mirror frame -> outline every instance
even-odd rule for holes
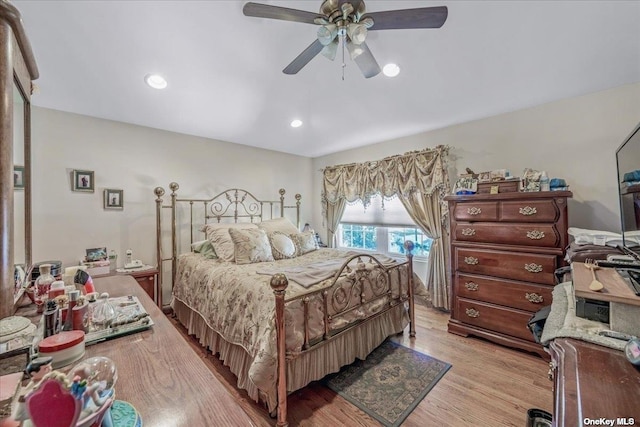
[[[25,33],[20,14],[14,5],[4,0],[0,0],[0,167],[1,172],[0,189],[0,211],[2,218],[0,222],[0,232],[4,237],[0,241],[0,319],[12,315],[20,298],[16,299],[15,286],[16,270],[14,252],[14,226],[13,135],[13,93],[16,86],[24,101],[24,174],[23,178],[25,195],[25,273],[27,273],[32,262],[31,198],[32,193],[31,176],[31,109],[30,98],[32,91],[32,81],[37,79],[39,75],[31,47]]]

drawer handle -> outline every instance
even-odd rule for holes
[[[479,262],[478,258],[477,258],[470,256],[464,258],[464,262],[469,265],[477,265]]]
[[[480,316],[480,312],[478,310],[471,308],[467,308],[465,311],[468,317],[474,318],[478,318]]]
[[[534,215],[537,213],[537,209],[534,207],[527,206],[519,208],[519,213],[525,216],[529,216]]]
[[[466,282],[465,284],[465,288],[470,291],[477,291],[479,287],[479,285],[473,282]]]
[[[530,302],[535,304],[539,304],[543,302],[544,300],[543,296],[540,295],[536,293],[525,293],[525,298]]]
[[[543,231],[535,230],[530,230],[532,231],[527,231],[526,235],[529,239],[534,240],[539,240],[545,237],[545,233]]]
[[[470,207],[467,209],[467,213],[470,215],[478,215],[482,213],[481,208],[475,207]]]
[[[524,265],[525,270],[531,273],[538,273],[543,271],[543,269],[542,265],[537,264],[533,263],[529,263]]]
[[[462,229],[461,234],[464,236],[472,236],[476,234],[475,229],[471,228],[464,228],[466,229]]]

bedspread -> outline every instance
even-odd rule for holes
[[[276,380],[276,365],[275,297],[269,283],[272,276],[257,273],[257,269],[276,270],[280,268],[296,268],[307,264],[320,263],[331,260],[346,260],[353,252],[326,248],[317,250],[296,258],[256,264],[238,265],[234,263],[208,259],[194,253],[184,254],[179,257],[176,279],[173,289],[173,297],[201,315],[208,325],[228,342],[241,346],[254,359],[248,374],[250,379],[259,389],[266,390],[272,389]],[[330,314],[336,315],[331,324],[331,330],[338,330],[381,310],[390,301],[386,295],[357,310],[343,315],[342,310],[353,298],[360,298],[359,294],[345,293],[341,286],[343,278],[334,284],[331,278],[305,288],[291,280],[286,291],[286,302],[285,320],[287,350],[291,355],[301,351],[304,339],[303,305],[300,296],[326,289],[336,295],[329,306]],[[323,303],[320,292],[316,292],[310,302],[310,342],[320,340],[324,331]],[[400,283],[406,284],[407,267],[405,264],[397,274],[391,275],[391,294],[395,296],[400,292]],[[424,285],[414,274],[414,287],[419,295],[424,292]],[[366,268],[375,268],[373,263]]]

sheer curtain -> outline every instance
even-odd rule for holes
[[[385,158],[381,160],[325,167],[323,171],[322,206],[329,231],[328,240],[333,243],[338,224],[344,209],[344,203],[360,200],[367,206],[372,195],[379,194],[385,197],[399,196],[416,225],[434,241],[430,252],[427,282],[427,287],[430,291],[432,304],[436,307],[450,310],[449,298],[450,278],[447,272],[448,259],[445,241],[447,237],[446,228],[448,213],[447,204],[442,200],[450,189],[447,172],[449,146],[438,146],[432,149],[411,152]]]

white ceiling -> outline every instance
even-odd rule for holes
[[[381,75],[365,80],[354,62],[346,60],[345,81],[341,79],[341,62],[318,56],[296,75],[284,75],[281,70],[315,39],[315,25],[243,16],[243,1],[15,1],[20,11],[41,73],[33,105],[312,157],[413,134],[557,100],[640,81],[640,1],[393,1],[367,0],[367,12],[444,5],[449,8],[449,18],[441,29],[390,30],[370,32],[366,41],[381,66],[395,61],[403,70],[394,80]],[[254,1],[316,12],[322,0],[288,1]],[[152,71],[165,75],[170,85],[162,92],[145,86],[143,77]],[[305,121],[297,130],[288,125],[294,117]]]

